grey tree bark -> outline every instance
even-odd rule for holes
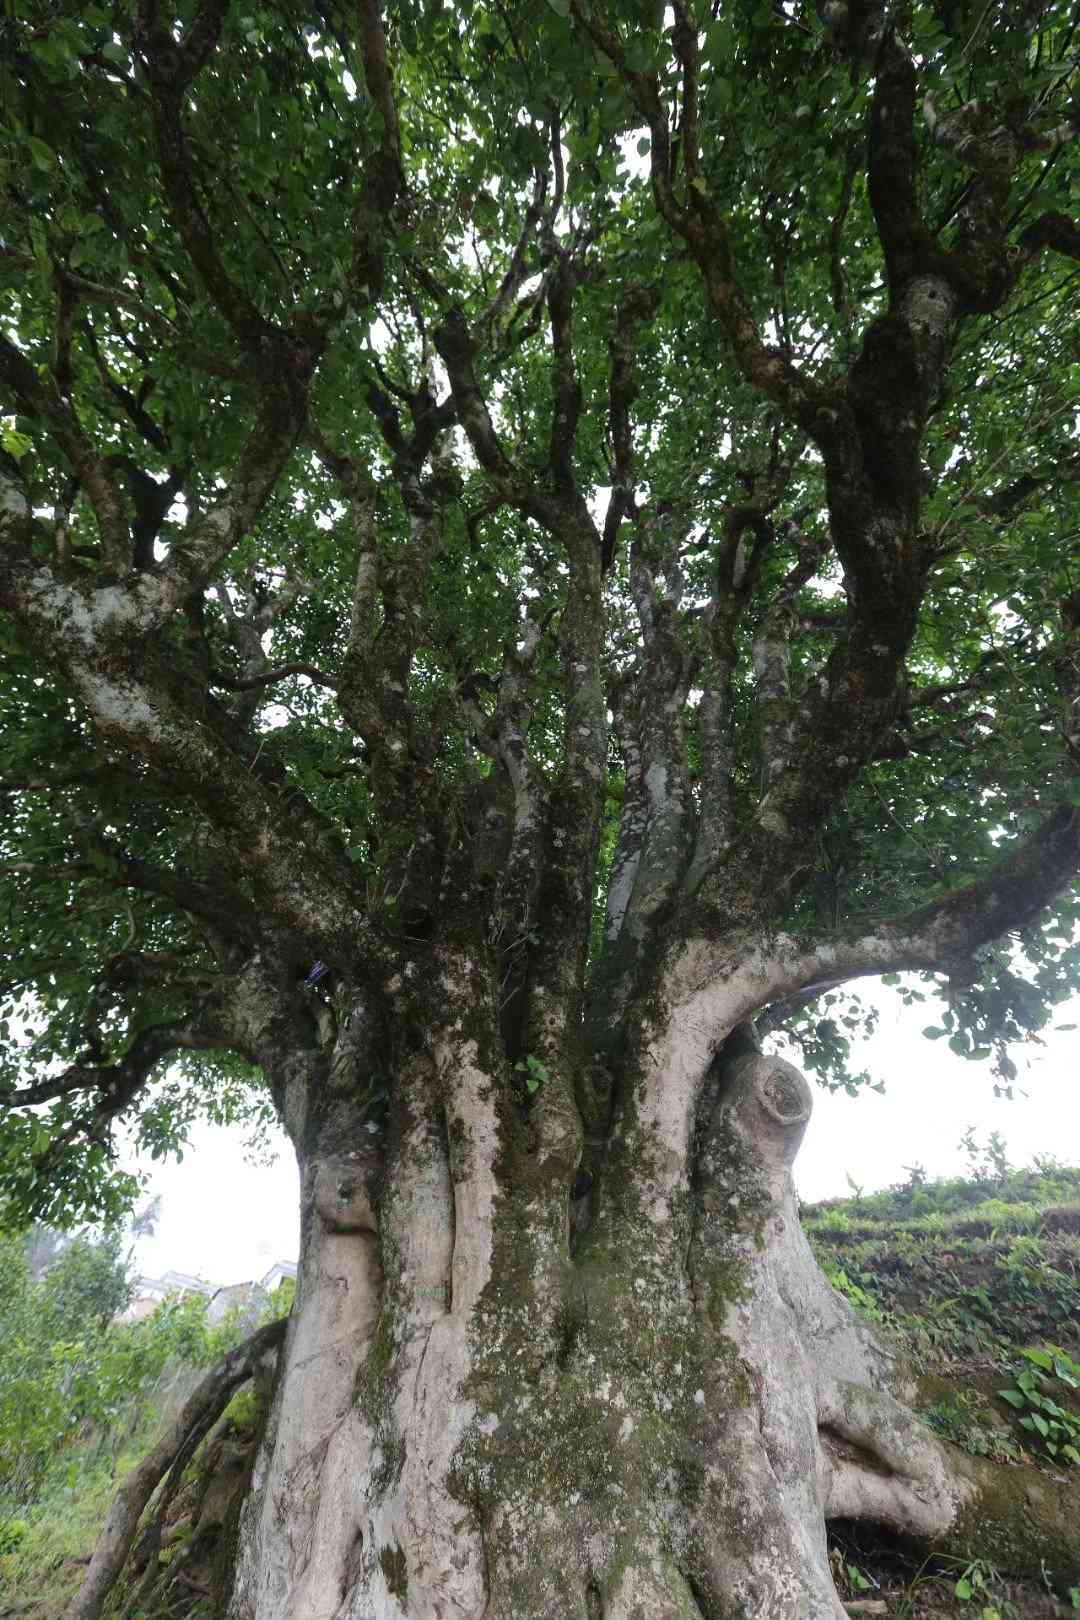
[[[822,1278],[799,1225],[790,1170],[812,1109],[806,1080],[785,1060],[748,1051],[703,1072],[682,1162],[624,1129],[598,1184],[593,1219],[570,1248],[565,1187],[561,1254],[553,1256],[543,1187],[505,1174],[516,1153],[473,1042],[450,1027],[430,1067],[417,1063],[417,1096],[440,1073],[445,1120],[418,1111],[399,1140],[381,1198],[364,1192],[363,1159],[346,1154],[306,1164],[302,1264],[278,1390],[243,1519],[229,1620],[556,1620],[662,1620],[678,1616],[841,1620],[824,1541],[827,1517],[868,1518],[927,1541],[960,1545],[977,1515],[985,1481],[916,1419],[903,1368]],[[684,1050],[673,1052],[666,1093],[673,1089]]]

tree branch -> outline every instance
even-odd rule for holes
[[[98,456],[83,431],[69,401],[58,392],[54,378],[46,380],[40,376],[28,358],[6,335],[0,334],[0,381],[6,383],[21,411],[40,420],[55,439],[70,463],[93,508],[101,537],[103,562],[112,575],[123,575],[129,570],[131,561],[129,525],[121,495],[106,465]]]
[[[187,1019],[160,1024],[140,1031],[122,1057],[110,1064],[75,1063],[57,1075],[16,1089],[3,1098],[6,1107],[29,1107],[78,1093],[98,1093],[89,1119],[77,1122],[86,1134],[97,1136],[105,1132],[113,1120],[126,1111],[147,1083],[154,1069],[164,1058],[179,1050],[206,1049],[221,1043],[221,1031],[204,1023],[205,1013],[200,1012]],[[61,1157],[54,1140],[35,1166],[40,1177],[46,1177],[50,1166]]]
[[[601,566],[604,574],[610,569],[616,554],[620,525],[633,509],[633,447],[631,409],[638,392],[633,344],[634,329],[639,323],[655,318],[660,302],[660,290],[654,287],[631,290],[620,302],[617,309],[615,330],[609,341],[610,369],[609,398],[609,421],[614,457],[613,484],[604,523]]]
[[[113,844],[103,842],[104,851],[117,861],[120,877],[124,883],[143,892],[171,900],[183,910],[205,922],[224,938],[236,944],[248,946],[257,940],[265,921],[239,888],[220,874],[212,883],[202,883],[169,867],[162,867],[130,856]]]
[[[1080,869],[1080,807],[1065,804],[1048,816],[1034,834],[1013,844],[980,878],[935,902],[891,921],[854,924],[805,945],[790,936],[746,933],[741,943],[730,938],[717,946],[696,938],[679,951],[665,978],[672,1021],[689,1018],[692,1003],[694,1027],[701,1030],[705,1058],[722,1021],[721,1033],[773,1002],[784,1001],[861,976],[912,970],[951,972],[980,948],[1007,933],[1029,925],[1075,882]]]
[[[476,349],[461,309],[454,308],[447,314],[434,336],[435,346],[447,369],[460,420],[479,461],[501,494],[517,506],[527,499],[527,492],[499,439],[476,377],[474,361]],[[530,515],[538,516],[535,506]]]
[[[116,401],[138,432],[141,438],[162,456],[168,459],[170,447],[165,435],[139,401],[121,384],[113,377],[89,319],[83,318],[81,329],[102,385],[108,396]]]
[[[442,543],[443,511],[447,491],[456,484],[453,467],[438,441],[452,414],[434,402],[425,377],[416,391],[402,390],[415,426],[411,436],[407,435],[392,400],[376,388],[368,390],[372,408],[393,457],[393,473],[409,525],[409,544],[395,553],[379,551],[374,530],[375,489],[354,464],[318,439],[318,452],[335,473],[351,505],[360,542],[349,642],[336,685],[340,711],[366,744],[371,788],[388,822],[405,828],[433,809],[427,801],[435,786],[431,766],[436,746],[429,722],[422,719],[409,694],[413,663],[424,625],[422,604],[428,571]],[[375,597],[382,596],[382,617],[376,634]],[[422,478],[429,456],[433,465],[432,477]]]
[[[894,31],[887,36],[879,55],[873,93],[868,154],[868,188],[872,210],[885,257],[890,288],[896,290],[909,280],[921,260],[933,251],[932,240],[921,216],[917,195],[918,154],[915,135],[917,80],[911,55]]]
[[[120,310],[147,326],[160,338],[203,371],[224,380],[237,381],[247,374],[245,368],[230,363],[224,355],[214,354],[199,347],[190,335],[178,329],[169,318],[124,287],[105,287],[65,268],[63,277],[82,301],[110,309]],[[27,269],[35,262],[27,260]]]
[[[537,173],[533,196],[525,215],[521,230],[498,288],[490,303],[477,322],[493,344],[498,335],[511,304],[521,287],[528,278],[527,247],[534,238],[545,212],[546,177],[542,171]]]
[[[1026,227],[1020,234],[1019,243],[1024,252],[1032,256],[1046,247],[1073,259],[1080,259],[1080,224],[1059,211],[1048,211]]]
[[[35,525],[29,495],[17,464],[5,451],[0,450],[0,560],[6,554],[28,556]]]
[[[763,782],[766,790],[788,768],[794,731],[795,713],[790,685],[791,643],[798,624],[795,601],[799,593],[817,572],[823,557],[824,546],[801,546],[798,561],[782,581],[766,611],[753,642],[752,658],[757,687],[757,705],[761,722]]]
[[[304,677],[313,683],[337,691],[339,682],[335,678],[306,663],[291,663],[267,669],[261,673],[240,677],[217,671],[211,673],[211,684],[222,687],[227,690],[239,692],[251,691],[287,678]]]
[[[210,582],[226,557],[252,528],[270,498],[304,428],[307,408],[306,390],[286,385],[268,387],[260,400],[256,420],[220,499],[178,536],[166,560],[145,571],[133,587],[129,608],[142,631],[148,632],[162,625],[184,602]]]
[[[366,921],[356,873],[340,841],[286,773],[257,771],[259,748],[252,755],[250,741],[213,724],[213,711],[185,708],[185,692],[156,661],[147,659],[141,668],[115,664],[109,640],[97,634],[83,593],[54,580],[42,586],[43,568],[9,569],[10,587],[3,592],[22,631],[66,677],[100,735],[121,754],[131,752],[146,762],[159,782],[193,800],[221,834],[239,868],[253,880],[259,898],[286,928],[294,930],[313,954],[338,963],[365,961],[370,970],[383,951]]]
[[[135,40],[149,83],[158,157],[170,212],[191,261],[215,307],[222,313],[248,354],[263,359],[280,350],[280,331],[262,315],[253,301],[225,267],[194,185],[191,155],[183,123],[182,112],[184,94],[216,48],[228,9],[227,0],[206,0],[180,43],[159,18],[158,0],[139,0],[136,13]]]
[[[649,127],[651,139],[651,184],[658,209],[668,225],[684,239],[701,272],[707,296],[746,379],[817,437],[829,429],[819,412],[828,399],[820,386],[800,372],[778,349],[763,342],[749,301],[738,279],[727,227],[702,175],[691,175],[686,202],[677,200],[672,186],[671,137],[668,116],[662,100],[657,76],[633,69],[619,35],[598,6],[570,0],[575,19],[619,73],[637,109]],[[684,51],[689,51],[694,30],[687,29],[680,33]]]
[[[392,76],[387,55],[385,32],[378,0],[359,0],[360,42],[365,85],[380,114],[382,136],[379,146],[363,165],[361,183],[352,220],[352,253],[347,292],[352,303],[372,304],[383,284],[386,232],[390,214],[406,186]]]
[[[714,587],[705,620],[708,650],[696,677],[703,690],[698,715],[701,790],[696,845],[685,879],[686,892],[693,894],[721,858],[734,833],[732,714],[732,684],[739,660],[737,632],[777,534],[772,516],[787,490],[794,469],[806,448],[802,437],[785,455],[776,454],[775,463],[760,484],[755,480],[752,498],[728,511],[717,559]],[[823,547],[801,546],[791,591],[792,598],[812,574],[823,554]],[[813,566],[805,575],[802,568],[813,559]],[[746,535],[753,533],[753,544],[747,547]]]
[[[572,342],[572,312],[576,275],[574,263],[570,255],[560,250],[558,254],[558,267],[548,286],[548,302],[553,348],[552,378],[553,408],[549,456],[555,490],[561,493],[569,493],[576,488],[572,463],[583,400],[582,391],[577,375]]]

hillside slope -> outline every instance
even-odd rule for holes
[[[804,1207],[803,1222],[817,1257],[836,1287],[887,1334],[915,1367],[925,1420],[946,1438],[973,1454],[1005,1463],[1031,1461],[1065,1486],[1080,1470],[1080,1171],[1043,1160],[1028,1170],[1010,1171],[998,1154],[974,1178],[927,1182],[917,1169],[906,1184],[883,1192]],[[982,1620],[1033,1620],[1080,1613],[1080,1569],[1072,1608],[1055,1603],[1040,1580],[1017,1583],[999,1573],[1000,1550],[983,1548],[973,1567],[925,1561],[923,1554],[851,1526],[836,1525],[836,1564],[853,1612],[917,1620],[957,1615]]]

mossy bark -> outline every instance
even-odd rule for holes
[[[955,1524],[945,1533],[943,1550],[970,1559],[981,1558],[1017,1575],[1049,1582],[1063,1594],[1080,1580],[1080,1482],[1060,1476],[1053,1477],[1029,1467],[1002,1467],[957,1451],[952,1458],[958,1475],[969,1482],[973,1494]]]
[[[926,1540],[967,1545],[1012,1513],[908,1409],[901,1368],[821,1277],[800,1228],[789,1170],[810,1113],[809,1087],[789,1064],[751,1052],[711,1070],[699,1092],[684,1184],[676,1197],[657,1194],[669,1168],[627,1099],[606,1170],[599,1166],[592,1215],[570,1244],[571,1184],[540,1172],[541,1132],[525,1091],[491,1068],[483,1014],[465,1015],[459,1014],[394,1081],[400,1108],[374,1192],[343,1153],[304,1162],[305,1228],[295,1310],[275,1404],[241,1524],[231,1620],[702,1620],[842,1620],[824,1543],[828,1516],[869,1517]],[[1042,1524],[1057,1522],[1044,1493],[1010,1541],[1033,1559]]]
[[[661,1040],[644,1027],[627,1043],[605,1148],[586,1161],[573,1101],[582,1079],[544,1066],[539,1092],[511,1069],[499,1041],[497,1007],[468,956],[446,951],[393,1030],[365,1015],[361,996],[340,997],[327,1049],[265,1051],[268,1074],[295,1143],[302,1173],[302,1239],[296,1299],[246,1496],[228,1541],[228,1620],[842,1620],[824,1540],[828,1518],[871,1520],[932,1546],[1026,1572],[1046,1567],[1064,1587],[1080,1572],[1080,1515],[1045,1477],[973,1462],[943,1444],[917,1418],[904,1368],[822,1277],[800,1226],[790,1171],[811,1111],[810,1088],[795,1068],[735,1038],[713,1059],[693,1026]],[[112,1576],[89,1582],[81,1600],[101,1604]],[[125,1553],[102,1541],[112,1570]]]

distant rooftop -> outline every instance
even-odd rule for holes
[[[297,1273],[297,1264],[293,1261],[277,1260],[260,1280],[260,1286],[269,1292],[273,1291],[286,1279],[295,1278]]]
[[[184,1294],[196,1293],[210,1298],[221,1291],[220,1285],[211,1283],[200,1277],[175,1270],[168,1270],[158,1277],[140,1275],[136,1277],[133,1290],[133,1303],[164,1300],[170,1294]],[[267,1292],[272,1292],[286,1279],[295,1278],[297,1271],[296,1261],[277,1260],[257,1282],[228,1285],[237,1288],[256,1286]]]
[[[149,1296],[163,1298],[170,1293],[178,1293],[182,1294],[194,1292],[209,1296],[215,1291],[215,1286],[200,1277],[170,1269],[157,1278],[140,1276],[135,1279],[134,1292],[136,1297],[145,1297]]]

